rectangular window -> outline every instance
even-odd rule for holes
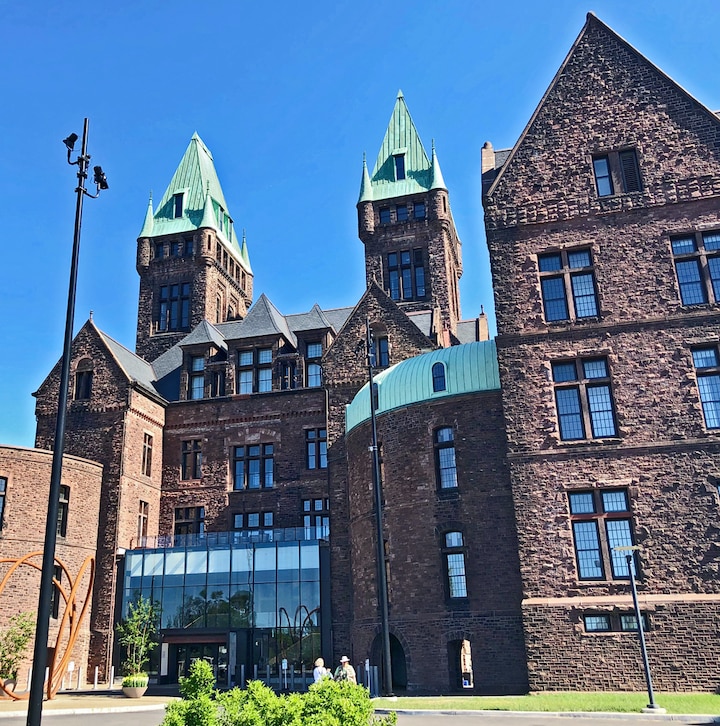
[[[53,570],[53,586],[52,588],[50,605],[51,609],[51,617],[56,620],[59,616],[60,604],[61,598],[59,588],[62,584],[62,574],[63,570],[60,565],[54,565]]]
[[[142,456],[141,471],[144,476],[151,476],[152,467],[153,435],[146,433],[144,433]]]
[[[323,469],[327,468],[327,440],[326,429],[312,429],[306,430],[306,469]]]
[[[3,477],[0,477],[0,532],[3,527],[5,506],[7,493],[7,478]]]
[[[599,197],[614,195],[616,188],[625,193],[641,191],[642,187],[636,149],[624,149],[593,157],[593,168],[597,193]]]
[[[394,158],[395,170],[395,177],[396,181],[404,180],[406,178],[405,165],[405,159],[404,154],[397,154],[392,158]]]
[[[580,250],[565,250],[538,256],[538,264],[544,313],[546,322],[554,322],[598,316],[598,302],[592,257],[589,248]]]
[[[467,597],[467,587],[466,578],[464,544],[462,532],[454,531],[445,534],[445,555],[447,572],[449,597],[452,599]]]
[[[267,368],[262,367],[258,369],[258,392],[268,392],[272,390],[272,368]]]
[[[693,361],[696,372],[697,383],[706,429],[720,429],[720,357],[716,346],[708,346],[708,347],[693,349],[692,354]]]
[[[579,580],[604,580],[609,571],[611,579],[626,579],[630,577],[626,553],[614,548],[634,546],[634,540],[631,524],[629,501],[627,489],[605,489],[577,492],[568,492],[569,508]],[[633,565],[637,572],[637,561]]]
[[[173,195],[173,200],[174,218],[179,218],[183,216],[183,201],[184,193],[177,193]]]
[[[389,342],[388,338],[383,336],[376,339],[377,353],[377,359],[376,366],[383,368],[389,366]]]
[[[426,295],[424,262],[422,248],[397,252],[392,252],[387,255],[388,275],[388,293],[393,300],[400,300],[407,301],[424,299]]]
[[[182,452],[181,479],[185,480],[200,479],[202,462],[201,444],[200,440],[182,441]]]
[[[407,221],[409,217],[408,208],[407,204],[396,205],[396,217],[397,221]]]
[[[413,206],[413,215],[415,219],[426,219],[426,208],[424,202],[415,202]]]
[[[70,487],[61,484],[59,495],[59,503],[57,525],[57,535],[61,537],[65,537],[67,532],[69,509],[69,505]]]
[[[308,387],[320,387],[322,384],[322,371],[321,366],[317,363],[308,363],[307,373],[308,381],[307,383]]]
[[[157,242],[154,247],[154,255],[155,259],[160,260],[164,258],[164,242]]]
[[[586,632],[637,632],[637,619],[635,613],[598,613],[596,614],[587,614],[583,616],[584,623]],[[646,613],[642,613],[643,629],[647,630],[649,626],[649,620]]]
[[[139,502],[137,526],[137,533],[138,543],[142,546],[145,544],[148,532],[149,510],[149,503],[141,500]]]
[[[205,376],[205,360],[204,356],[192,356],[190,362],[189,391],[189,399],[196,400],[204,398]]]
[[[312,343],[307,343],[307,358],[322,358],[322,344],[318,342],[314,342]]]
[[[88,400],[91,398],[93,375],[93,371],[90,367],[83,370],[77,370],[75,377],[75,400]]]
[[[588,632],[606,632],[611,630],[610,616],[607,614],[603,614],[599,615],[584,615],[585,630]]]
[[[238,394],[248,394],[252,393],[253,375],[253,370],[240,370],[238,374]]]
[[[253,350],[238,351],[238,385],[237,389],[239,394],[245,394],[271,391],[273,382],[272,369],[271,365],[273,356],[272,347]]]
[[[205,509],[201,506],[196,506],[192,507],[185,507],[175,508],[174,513],[174,535],[203,535],[205,532]]]
[[[306,538],[327,539],[330,525],[329,518],[329,499],[325,498],[303,499],[303,524],[306,531]]]
[[[226,374],[224,370],[220,370],[218,371],[213,371],[211,378],[211,397],[221,397],[226,395]]]
[[[560,436],[560,440],[567,441],[615,437],[617,432],[607,359],[603,357],[554,362],[551,364]]]
[[[390,209],[391,208],[386,207],[380,208],[379,213],[380,224],[389,224],[391,220]]]
[[[233,488],[236,490],[251,489],[272,488],[274,484],[274,447],[272,443],[234,447],[234,469]]]
[[[435,439],[434,443],[436,471],[436,480],[438,488],[442,490],[454,489],[458,486],[455,454],[454,437],[453,429],[450,427],[443,427],[435,431]]]
[[[682,305],[694,305],[720,302],[720,230],[704,232],[690,233],[681,237],[671,238],[671,246]]]
[[[182,330],[188,330],[190,321],[190,283],[177,283],[179,284],[164,285],[160,286],[158,298],[159,302],[158,315],[155,328],[160,332]]]

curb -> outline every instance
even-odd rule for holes
[[[167,704],[164,703],[141,706],[128,706],[84,708],[53,708],[43,709],[42,714],[42,718],[55,716],[72,715],[82,715],[112,713],[138,712],[145,711],[164,710]],[[0,721],[4,718],[22,718],[27,716],[27,709],[20,711],[12,711],[0,712]]]

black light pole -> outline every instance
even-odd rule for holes
[[[638,546],[613,547],[615,552],[624,552],[629,573],[633,601],[637,624],[638,635],[643,662],[644,671],[649,701],[647,709],[657,712],[664,712],[666,711],[655,703],[652,680],[646,648],[644,633],[644,627],[638,600],[635,576],[634,571],[634,553],[641,548]]]
[[[81,155],[73,162],[69,160],[78,136],[73,133],[64,140],[67,150],[68,163],[78,166],[77,176],[78,180],[73,244],[66,320],[53,455],[41,575],[41,580],[35,638],[31,684],[26,726],[40,726],[42,712],[43,694],[48,651],[49,622],[51,613],[55,552],[63,458],[67,402],[68,396],[71,347],[73,330],[82,210],[84,196],[97,197],[102,189],[108,189],[107,181],[101,167],[94,167],[94,181],[97,187],[96,195],[89,194],[85,188],[90,157],[87,153],[88,118],[84,118]]]
[[[374,343],[369,318],[366,322],[366,341],[368,366],[372,441],[370,449],[372,453],[374,496],[376,519],[377,558],[378,578],[378,597],[380,601],[383,650],[383,681],[382,685],[383,695],[392,695],[392,679],[388,603],[387,583],[385,563],[382,493],[375,407],[375,401],[373,375],[374,362]]]

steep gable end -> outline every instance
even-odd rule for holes
[[[566,219],[581,215],[666,203],[720,193],[720,119],[591,13],[584,27],[513,150],[490,187],[484,200],[488,224],[492,227]],[[598,178],[605,156],[612,165],[613,177],[606,189]]]

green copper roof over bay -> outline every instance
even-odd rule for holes
[[[207,227],[215,229],[232,254],[249,273],[251,270],[246,246],[241,250],[235,231],[233,222],[215,168],[211,152],[196,133],[194,133],[183,157],[153,215],[150,217],[152,206],[146,216],[140,236],[156,237],[162,235],[175,234]],[[174,197],[182,193],[182,214],[176,218],[176,202]]]
[[[498,362],[495,342],[491,340],[469,343],[440,349],[405,360],[378,373],[373,379],[378,388],[378,405],[377,414],[418,403],[468,393],[500,389]],[[367,383],[356,395],[353,400],[346,408],[346,432],[370,418],[369,397]],[[434,363],[442,363],[445,368],[446,390],[434,392],[432,370]]]

